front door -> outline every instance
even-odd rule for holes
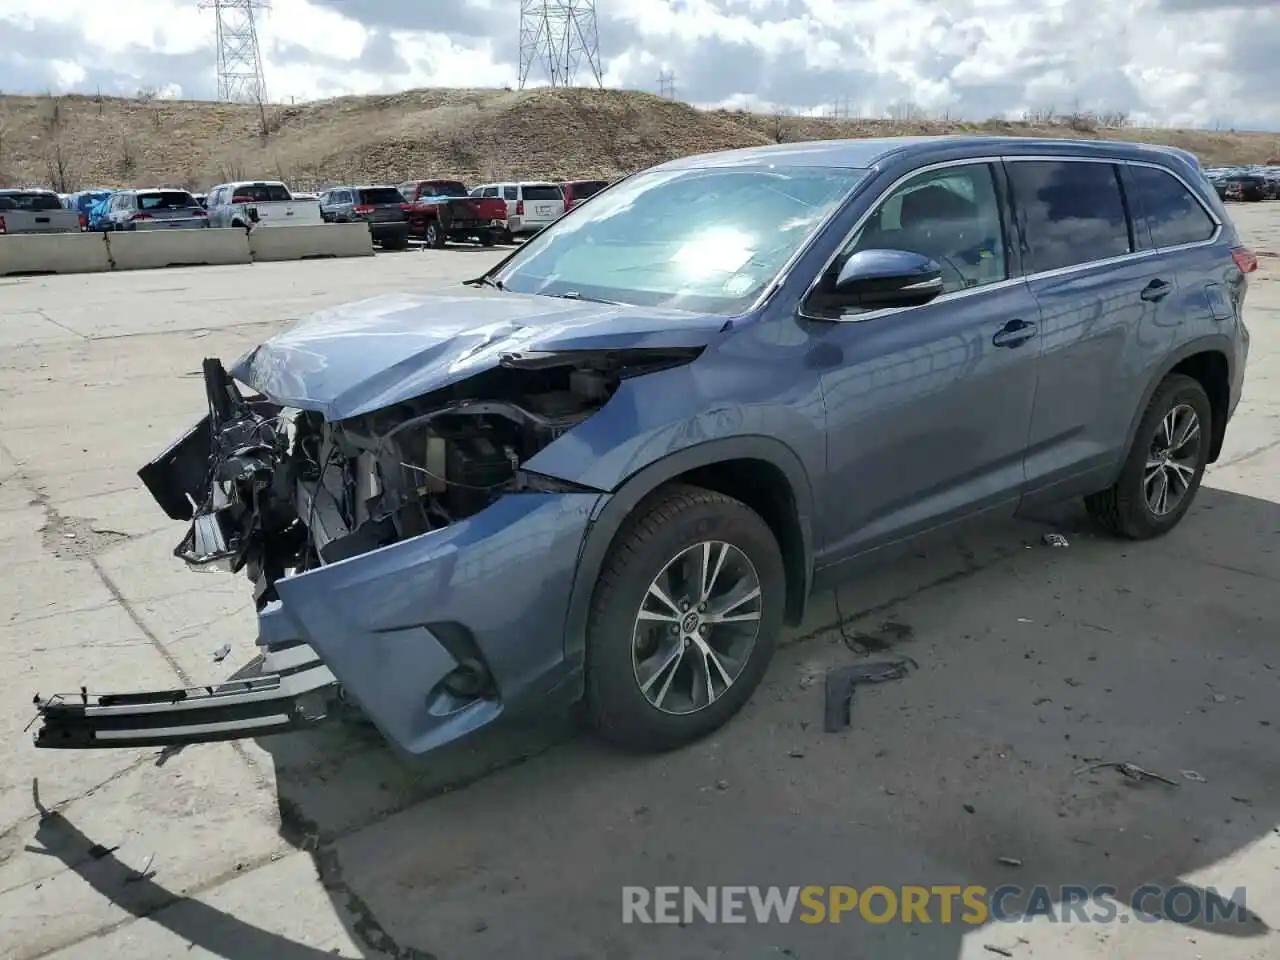
[[[828,471],[822,499],[820,564],[832,563],[978,511],[1013,512],[1025,480],[1023,462],[1035,395],[1040,345],[1038,306],[1014,267],[1001,168],[984,162],[922,172],[892,191],[869,216],[818,286],[819,299],[828,312],[839,295],[822,293],[847,255],[865,249],[903,249],[925,254],[942,266],[945,287],[940,297],[923,306],[858,313],[855,308],[839,309],[840,319],[813,332],[825,341],[829,365],[822,379],[828,422]]]

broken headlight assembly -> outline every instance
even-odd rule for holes
[[[497,368],[424,396],[343,421],[328,422],[317,412],[285,410],[263,398],[245,398],[217,360],[205,361],[210,450],[204,500],[191,515],[191,526],[175,553],[193,567],[246,570],[264,598],[277,578],[352,557],[445,527],[478,513],[503,495],[530,490],[575,489],[573,485],[530,474],[521,465],[606,404],[624,378],[687,362],[698,352],[637,350],[607,353],[509,354]]]

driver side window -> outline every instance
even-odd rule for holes
[[[832,283],[840,268],[852,254],[866,250],[900,250],[919,254],[934,260],[941,269],[942,295],[1008,279],[1006,241],[993,173],[988,163],[926,171],[908,180],[887,196],[867,219],[836,260],[826,281]]]

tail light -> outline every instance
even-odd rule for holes
[[[1258,266],[1257,256],[1252,251],[1245,247],[1237,247],[1232,250],[1232,259],[1242,274],[1248,274],[1256,271]]]
[[[80,211],[79,216],[79,224],[82,232],[88,230],[88,217],[86,213]]]
[[[524,216],[524,205],[523,200],[519,200],[516,205],[516,216]]]
[[[368,215],[373,213],[376,209],[374,205],[368,204],[358,204],[352,206],[352,212],[357,215]]]
[[[412,204],[406,202],[401,204],[400,207],[402,211],[407,212],[411,211]]]
[[[7,233],[7,228],[5,218],[0,214],[0,234],[4,234]]]
[[[135,221],[150,220],[155,219],[150,214],[142,213],[135,213],[130,216],[130,221]]]
[[[254,201],[252,197],[244,195],[234,195],[231,201],[234,204],[249,203],[253,203]]]
[[[207,217],[207,211],[202,208],[193,208],[191,211],[191,215],[194,217]]]

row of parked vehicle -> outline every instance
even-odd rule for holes
[[[1206,169],[1206,175],[1220,197],[1226,201],[1251,202],[1280,199],[1280,165],[1250,165],[1252,166]]]
[[[519,238],[537,233],[570,209],[609,185],[607,180],[549,181],[512,181],[471,186],[454,179],[408,180],[398,185],[344,185],[329,187],[319,194],[319,209],[324,222],[369,222],[374,239],[385,248],[403,248],[412,236],[429,247],[440,248],[450,241],[478,243],[485,246],[514,242]]]
[[[388,249],[405,248],[412,237],[438,249],[450,241],[490,244],[509,243],[543,229],[572,207],[609,185],[606,180],[546,181],[511,181],[470,186],[454,179],[418,179],[394,185],[334,185],[316,193],[294,193],[281,181],[245,181],[216,185],[206,195],[171,186],[123,189],[95,188],[64,195],[40,187],[0,191],[0,233],[95,232],[233,227],[249,229],[266,226],[366,222],[376,243]]]

